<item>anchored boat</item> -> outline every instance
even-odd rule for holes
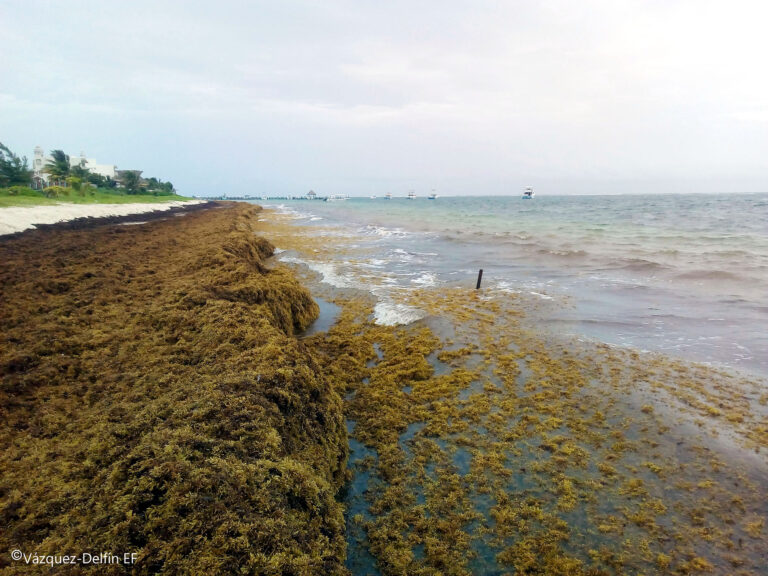
[[[523,193],[522,198],[525,199],[533,199],[534,195],[534,191],[532,187],[526,187]]]

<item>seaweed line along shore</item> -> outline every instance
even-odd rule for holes
[[[136,564],[102,566],[103,574],[545,574],[549,575],[763,573],[766,553],[768,398],[764,378],[664,354],[614,346],[546,331],[539,320],[553,301],[490,283],[475,291],[475,276],[448,282],[403,267],[388,271],[379,260],[382,245],[404,261],[429,257],[383,243],[403,232],[395,229],[351,229],[285,209],[267,210],[246,203],[214,202],[135,226],[84,221],[0,238],[0,282],[3,331],[0,337],[1,547],[54,554],[62,550],[112,550],[138,554]],[[0,556],[0,574],[27,574],[31,569]]]

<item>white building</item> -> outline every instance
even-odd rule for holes
[[[86,157],[84,152],[81,152],[80,156],[70,156],[70,167],[81,166],[87,169],[92,173],[115,179],[117,175],[117,165],[98,164],[96,160],[91,158]],[[34,176],[38,176],[47,182],[48,177],[44,170],[45,166],[53,159],[50,155],[45,155],[44,150],[39,146],[35,146],[32,164]]]

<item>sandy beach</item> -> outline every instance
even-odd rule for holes
[[[46,225],[70,221],[80,218],[101,218],[170,210],[175,208],[197,204],[204,202],[200,200],[193,200],[188,202],[174,201],[163,203],[90,204],[61,203],[54,205],[47,205],[0,208],[0,235],[12,234],[33,228],[37,225]]]

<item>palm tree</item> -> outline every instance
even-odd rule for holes
[[[19,185],[25,186],[30,184],[32,175],[32,171],[28,169],[26,157],[20,158],[4,145],[0,141],[0,187]]]
[[[65,154],[62,150],[53,150],[51,153],[51,158],[44,168],[44,172],[48,173],[51,177],[51,184],[58,183],[69,175],[70,171],[70,165],[69,156]]]

